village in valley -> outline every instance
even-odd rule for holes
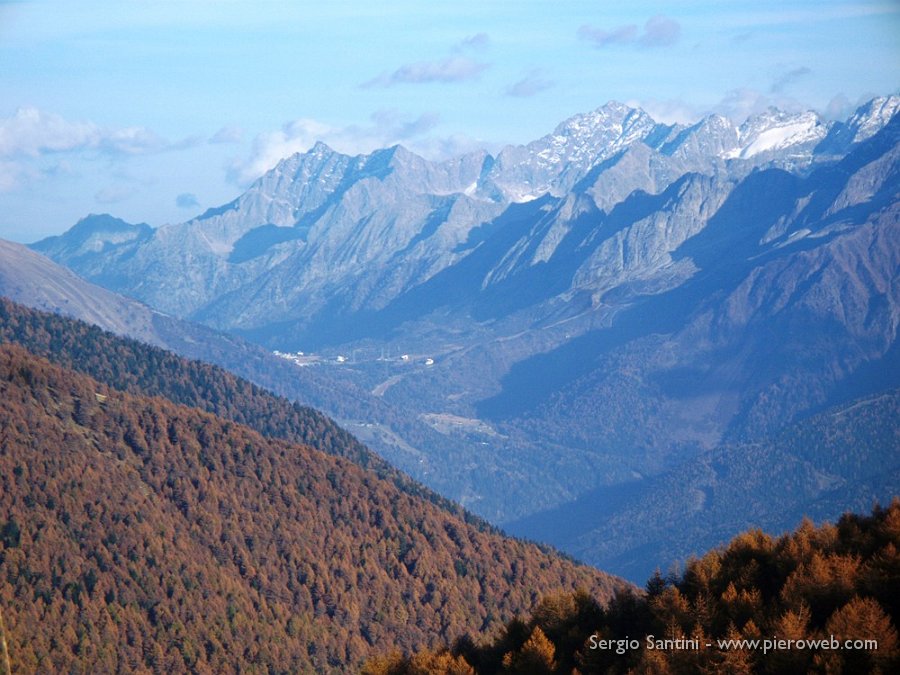
[[[330,357],[317,354],[309,354],[302,351],[292,352],[283,352],[275,349],[272,353],[277,357],[290,361],[301,368],[313,365],[341,364],[357,362],[356,349],[350,355],[340,354]],[[402,363],[418,363],[425,366],[432,366],[435,362],[432,357],[418,356],[412,356],[406,353],[394,358],[387,357],[383,354],[375,360]]]

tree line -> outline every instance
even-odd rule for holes
[[[364,671],[368,675],[470,674],[515,673],[534,675],[570,675],[574,673],[727,673],[731,674],[860,673],[893,673],[900,669],[900,645],[897,630],[900,614],[900,498],[885,507],[876,506],[870,515],[845,514],[837,523],[817,527],[806,519],[795,532],[777,538],[755,529],[736,536],[729,544],[688,562],[682,573],[652,576],[643,592],[621,591],[606,606],[586,592],[558,593],[543,597],[527,619],[514,618],[496,635],[464,636],[441,648],[422,650],[407,656],[397,653],[370,660]],[[739,641],[775,639],[802,641],[805,647],[762,650]],[[878,648],[834,649],[833,645],[861,639],[876,640]],[[833,640],[827,648],[807,648],[808,641]],[[731,647],[719,646],[719,640],[732,640]]]

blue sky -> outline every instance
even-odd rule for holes
[[[614,99],[642,107],[660,121],[689,121],[714,110],[740,119],[771,104],[844,118],[862,99],[897,92],[900,69],[900,3],[896,0],[743,1],[689,0],[680,3],[519,0],[427,2],[176,0],[142,1],[0,0],[0,237],[27,242],[65,230],[88,213],[108,212],[131,221],[158,225],[186,220],[207,208],[229,201],[278,159],[322,140],[339,150],[355,154],[398,142],[431,158],[532,140],[552,130],[561,120]]]

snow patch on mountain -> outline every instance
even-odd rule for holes
[[[853,142],[860,142],[873,136],[885,126],[900,109],[900,96],[894,95],[886,97],[877,97],[860,107],[847,123],[850,128],[854,131]]]
[[[771,109],[769,111],[747,121],[739,130],[738,147],[723,154],[726,159],[740,158],[747,159],[766,152],[780,151],[793,147],[821,141],[827,134],[828,128],[813,111],[799,114],[791,114]]]
[[[659,126],[646,112],[615,102],[611,102],[591,112],[574,116],[557,126],[554,132],[525,146],[508,146],[499,153],[497,160],[485,181],[486,186],[497,186],[504,198],[515,203],[535,199],[547,193],[558,196],[565,194],[594,166],[649,136]]]

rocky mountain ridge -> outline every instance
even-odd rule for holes
[[[691,126],[661,126],[641,111],[614,103],[569,120],[531,144],[431,164],[398,146],[351,159],[322,145],[284,160],[234,202],[186,223],[159,228],[146,240],[118,243],[77,257],[35,244],[72,269],[110,288],[279,350],[312,352],[316,367],[429,427],[448,442],[439,449],[392,425],[373,427],[361,409],[351,416],[326,408],[366,440],[382,439],[379,448],[396,465],[496,522],[512,521],[568,502],[592,490],[647,480],[725,442],[758,442],[826,407],[900,386],[893,365],[900,313],[898,290],[900,204],[900,96],[873,99],[844,122],[826,122],[811,113],[765,112],[740,125],[713,115]]]
[[[711,116],[690,127],[660,125],[644,112],[614,102],[560,124],[554,132],[527,145],[506,147],[495,158],[482,152],[439,163],[429,162],[397,146],[354,158],[341,154],[320,143],[309,151],[284,159],[239,198],[183,224],[165,226],[126,241],[106,235],[102,250],[61,249],[59,237],[37,243],[34,247],[89,278],[170,313],[192,317],[230,329],[258,329],[277,311],[279,317],[321,312],[336,295],[344,297],[328,312],[384,307],[390,300],[458,262],[471,247],[472,237],[511,205],[534,200],[546,194],[558,199],[579,193],[580,184],[593,183],[586,197],[606,213],[637,189],[656,195],[689,172],[738,179],[757,166],[781,162],[796,168],[816,163],[816,147],[860,142],[889,121],[900,97],[873,100],[844,124],[825,123],[813,113],[791,114],[769,109],[738,127],[722,116]],[[262,309],[248,298],[263,293],[272,305]],[[220,302],[228,294],[230,306],[223,317]],[[75,240],[75,227],[64,239]]]

